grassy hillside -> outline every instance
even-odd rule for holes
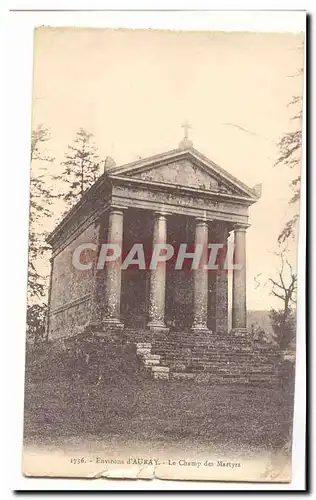
[[[279,388],[224,387],[208,384],[196,384],[192,381],[176,382],[154,381],[141,368],[132,348],[104,346],[98,346],[99,361],[91,355],[90,363],[91,369],[86,373],[80,372],[80,364],[73,353],[52,348],[29,352],[27,361],[25,407],[25,442],[41,442],[47,444],[77,436],[80,440],[93,435],[103,440],[117,435],[126,440],[138,440],[154,442],[180,442],[189,439],[194,442],[248,446],[254,448],[277,448],[283,446],[290,434],[293,396],[291,387]],[[101,378],[95,375],[95,365],[99,363],[97,374],[102,374]]]

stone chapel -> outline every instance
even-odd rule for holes
[[[68,213],[47,239],[52,249],[47,332],[49,340],[74,336],[83,331],[90,331],[102,336],[122,335],[126,332],[144,331],[147,336],[178,332],[202,335],[227,335],[230,322],[234,332],[245,334],[247,326],[246,293],[246,235],[249,224],[249,208],[260,199],[260,186],[249,187],[220,167],[193,147],[186,130],[185,136],[177,149],[119,166],[111,161],[103,174]],[[107,241],[120,243],[124,251],[137,242],[144,245],[146,255],[151,253],[154,244],[170,242],[175,248],[183,242],[193,246],[199,243],[212,242],[226,243],[230,234],[234,244],[234,260],[242,264],[240,269],[232,270],[232,319],[228,322],[228,274],[220,261],[218,270],[212,272],[202,267],[192,271],[189,264],[180,269],[175,269],[172,261],[160,264],[156,269],[137,269],[132,265],[123,270],[121,265],[123,256],[112,265],[100,270],[93,266],[88,270],[78,270],[72,264],[72,254],[79,245],[92,242],[98,247]]]

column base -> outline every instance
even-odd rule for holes
[[[238,327],[236,328],[232,328],[231,333],[236,336],[239,337],[244,337],[248,336],[248,329],[245,327]]]
[[[120,330],[124,329],[124,325],[119,319],[115,318],[106,318],[102,320],[102,326],[103,328],[112,329],[120,329]]]
[[[150,321],[147,325],[147,327],[150,331],[155,332],[167,333],[169,332],[169,328],[162,322],[156,321]]]
[[[211,334],[211,332],[205,323],[201,324],[203,323],[197,323],[192,325],[191,330],[193,332],[200,332],[208,334]]]

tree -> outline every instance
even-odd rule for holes
[[[272,326],[276,339],[281,349],[285,349],[295,337],[295,328],[296,320],[295,311],[297,284],[297,276],[293,271],[292,267],[286,255],[286,250],[283,250],[277,254],[280,258],[281,264],[277,279],[270,278],[269,280],[272,284],[272,289],[270,293],[282,301],[283,305],[281,309],[271,309],[269,316],[272,322]]]
[[[33,304],[28,307],[27,312],[27,338],[28,342],[34,343],[36,345],[40,343],[45,337],[46,318],[47,312],[47,308],[46,304]]]
[[[96,180],[100,174],[100,169],[101,161],[96,147],[93,142],[93,135],[89,133],[82,128],[80,128],[76,135],[74,142],[68,146],[68,151],[65,155],[65,161],[61,163],[65,167],[63,173],[54,179],[61,179],[64,183],[68,184],[68,190],[63,196],[69,207],[73,205],[80,200],[84,193]]]
[[[45,243],[45,234],[43,219],[52,216],[50,208],[53,197],[51,191],[47,186],[47,178],[48,174],[47,167],[47,163],[52,163],[55,159],[45,151],[45,143],[50,140],[50,135],[49,130],[42,125],[40,125],[32,131],[31,150],[31,166],[30,189],[30,204],[29,227],[29,249],[28,272],[28,289],[29,297],[39,299],[44,297],[46,290],[45,277],[40,274],[37,269],[37,259],[49,249]]]
[[[275,166],[282,165],[292,169],[299,168],[301,157],[302,135],[301,125],[302,119],[302,96],[294,96],[288,105],[290,107],[296,109],[294,116],[292,118],[292,122],[296,124],[293,130],[283,135],[278,144],[279,150],[279,155],[275,163]],[[299,214],[295,213],[289,221],[287,221],[278,238],[278,243],[281,244],[285,242],[290,238],[294,238],[299,218]],[[297,175],[291,182],[290,186],[291,186],[293,193],[291,198],[288,203],[293,206],[298,204],[300,197],[300,175]],[[302,74],[304,70],[300,70],[298,76]]]
[[[296,325],[296,316],[295,312],[297,285],[297,275],[293,271],[292,267],[286,255],[286,248],[278,254],[281,261],[281,266],[277,280],[270,278],[269,280],[272,284],[272,294],[283,302],[283,307],[280,309],[271,309],[270,316],[274,333],[279,344],[282,349],[286,348],[295,339]],[[293,130],[284,134],[278,144],[279,150],[279,155],[274,166],[282,165],[294,170],[299,171],[301,159],[302,133],[301,127],[302,117],[302,96],[295,95],[287,106],[295,109],[292,121],[295,125]],[[278,245],[287,244],[289,239],[294,239],[296,235],[299,218],[298,207],[296,212],[285,224],[278,237]],[[297,207],[300,199],[300,175],[296,175],[290,183],[292,190],[292,195],[289,201],[290,205]],[[298,77],[303,74],[303,68],[294,76]]]

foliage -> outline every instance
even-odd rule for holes
[[[292,121],[298,124],[295,130],[285,133],[278,143],[279,151],[279,155],[274,166],[283,165],[291,169],[295,169],[299,167],[301,159],[302,133],[301,127],[302,115],[302,97],[296,95],[289,104],[288,106],[297,108],[296,114],[292,117]],[[285,225],[278,237],[278,243],[281,244],[285,242],[290,238],[294,238],[299,218],[298,214],[295,214]],[[300,176],[296,176],[290,183],[293,193],[289,203],[290,205],[294,205],[299,202],[300,196]]]
[[[29,297],[39,299],[45,296],[46,289],[45,278],[37,270],[37,259],[43,255],[49,248],[45,243],[45,232],[43,226],[43,218],[51,217],[52,213],[50,207],[53,197],[52,193],[47,187],[47,163],[50,164],[54,161],[53,157],[46,153],[45,149],[45,145],[50,139],[50,135],[49,130],[40,124],[36,129],[32,131],[31,150],[31,167],[30,190],[30,205],[29,228],[29,251],[28,274],[28,289]],[[35,163],[40,162],[35,174]]]
[[[27,341],[36,344],[36,345],[45,339],[45,328],[46,322],[47,306],[43,304],[33,304],[28,307],[27,312]]]
[[[96,181],[100,174],[100,169],[101,161],[96,147],[93,142],[93,135],[89,133],[82,128],[80,128],[72,144],[68,145],[68,151],[65,155],[65,159],[62,163],[64,170],[60,176],[56,176],[55,179],[61,179],[67,186],[67,190],[62,196],[66,203],[70,207],[80,200],[86,190]]]
[[[299,214],[295,214],[290,220],[288,220],[280,233],[278,237],[278,243],[281,243],[280,244],[285,242],[289,239],[294,237],[299,219]]]
[[[32,131],[31,150],[30,206],[29,225],[29,250],[28,273],[28,294],[29,298],[27,316],[28,339],[37,343],[39,339],[44,337],[45,329],[46,306],[42,302],[47,293],[47,277],[38,270],[40,261],[43,257],[48,261],[48,253],[51,249],[46,243],[47,234],[45,227],[48,219],[53,216],[52,204],[54,199],[63,196],[66,203],[71,205],[79,199],[85,190],[91,186],[98,176],[99,172],[100,162],[96,149],[92,142],[92,135],[80,128],[73,145],[68,146],[68,152],[63,163],[65,169],[62,175],[55,176],[50,173],[47,167],[56,160],[47,152],[47,143],[51,138],[49,130],[42,125],[40,125]],[[67,186],[67,192],[63,195],[55,195],[49,183],[50,179],[55,181],[59,179],[64,187]]]
[[[272,309],[269,315],[273,326],[273,330],[278,344],[282,350],[285,350],[291,343],[295,338],[296,324],[296,317],[295,313],[290,309],[287,314],[284,314],[284,310],[280,309],[278,310]]]
[[[110,376],[110,378],[120,380],[120,383],[131,383],[141,379],[143,371],[139,360],[136,356],[135,345],[126,345],[118,347],[114,345],[105,345],[100,340],[90,336],[86,338],[80,338],[80,336],[59,341],[50,340],[45,344],[41,344],[40,349],[29,349],[27,355],[27,377],[33,381],[47,381],[54,383],[62,379],[75,381],[80,380],[86,384],[97,384],[102,380],[105,373],[108,381]]]

